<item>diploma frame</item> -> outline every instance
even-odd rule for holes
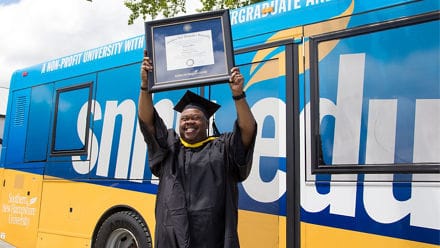
[[[214,11],[153,21],[145,22],[146,48],[149,56],[152,61],[154,69],[149,75],[148,80],[149,92],[155,92],[183,88],[187,88],[225,82],[228,82],[231,68],[234,66],[234,59],[232,45],[231,30],[229,16],[229,10]]]

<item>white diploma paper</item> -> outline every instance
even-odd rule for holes
[[[178,35],[168,36],[165,37],[166,61],[168,71],[208,65],[214,64],[214,54],[212,37],[211,30],[204,31],[188,33]]]

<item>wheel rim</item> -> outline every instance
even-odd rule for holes
[[[126,229],[122,228],[118,228],[111,233],[106,243],[106,248],[139,248],[138,243],[133,233]]]

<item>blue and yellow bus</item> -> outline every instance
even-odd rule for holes
[[[252,170],[248,179],[239,185],[239,231],[241,246],[246,248],[263,247],[329,248],[359,247],[432,248],[440,246],[440,16],[438,0],[369,0],[270,0],[229,11],[235,63],[246,78],[247,99],[259,125]],[[158,182],[148,168],[147,149],[137,124],[137,102],[139,94],[139,71],[145,45],[145,36],[141,35],[18,70],[12,76],[5,124],[0,171],[0,247],[95,247],[97,241],[106,242],[108,247],[151,247],[154,236],[154,208]],[[222,105],[215,117],[219,131],[224,132],[232,129],[234,110],[227,84],[213,84],[190,89]],[[172,109],[186,88],[154,93],[154,104],[169,128],[177,128],[178,115]]]

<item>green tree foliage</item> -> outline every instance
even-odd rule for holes
[[[145,21],[149,16],[151,19],[155,19],[159,15],[166,17],[164,18],[172,17],[180,13],[186,13],[186,0],[124,0],[124,5],[132,11],[129,17],[128,24],[132,24],[137,18],[142,17]],[[226,9],[232,9],[252,4],[257,2],[261,2],[263,0],[200,0],[203,6],[201,9],[197,9],[196,11],[201,12],[205,12],[213,10]],[[93,0],[86,0],[91,2]]]

